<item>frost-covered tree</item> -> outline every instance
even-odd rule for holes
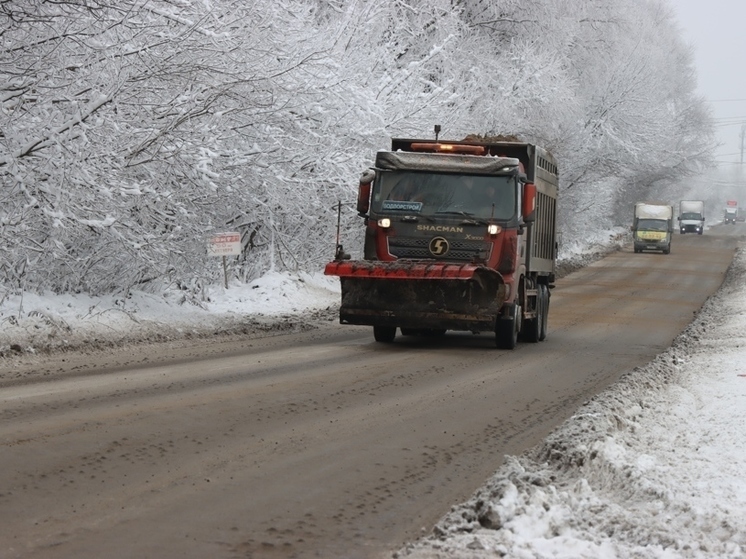
[[[71,0],[67,1],[9,0],[0,3],[0,281],[6,289],[106,292],[136,288],[158,290],[171,284],[193,293],[218,278],[219,267],[206,256],[206,240],[213,232],[240,230],[245,251],[231,264],[234,275],[247,281],[271,269],[319,269],[334,250],[335,205],[342,201],[345,244],[359,250],[359,224],[353,210],[357,176],[392,136],[429,136],[435,123],[449,139],[473,133],[509,133],[546,146],[561,159],[561,219],[567,237],[581,231],[574,223],[603,228],[625,219],[629,203],[657,192],[675,194],[672,185],[709,161],[713,128],[695,88],[691,59],[664,0],[435,0],[428,2],[357,0]]]
[[[318,165],[322,154],[312,148],[321,134],[313,133],[315,113],[324,114],[324,90],[330,83],[318,78],[329,58],[317,50],[309,7],[271,2],[224,2],[209,11],[203,3],[180,2],[26,3],[20,18],[13,3],[2,4],[10,27],[5,38],[16,46],[2,59],[4,156],[0,162],[4,193],[11,203],[3,210],[16,227],[4,226],[0,234],[10,257],[3,268],[8,285],[36,285],[58,289],[109,290],[168,280],[184,284],[205,274],[205,237],[229,226],[246,233],[245,276],[266,270],[266,245],[273,245],[272,255],[287,256],[287,266],[306,264],[303,245],[319,238],[313,231],[328,204],[318,185],[302,179],[305,171]]]

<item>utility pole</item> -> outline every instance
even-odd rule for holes
[[[744,170],[743,166],[744,162],[744,153],[746,145],[746,123],[742,123],[740,134],[740,164],[738,168],[737,176],[737,180],[739,188],[743,191],[743,176]],[[739,215],[741,210],[739,208]]]

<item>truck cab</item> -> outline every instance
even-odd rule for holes
[[[459,172],[445,173],[425,169],[415,170],[397,167],[414,159],[417,166],[427,167],[428,157],[420,154],[410,158],[408,154],[379,152],[376,164],[378,172],[372,186],[365,238],[364,256],[366,260],[392,261],[402,259],[446,259],[456,262],[480,262],[496,269],[504,252],[504,231],[517,231],[523,221],[521,214],[521,194],[526,178],[515,159],[494,160],[492,169],[483,168],[484,174],[475,174],[473,168]]]

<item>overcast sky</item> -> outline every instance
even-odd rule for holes
[[[740,135],[742,126],[746,125],[746,65],[744,59],[746,55],[746,2],[739,0],[669,0],[684,31],[686,40],[694,46],[699,90],[709,101],[718,125],[719,138],[723,144],[717,151],[717,161],[739,163],[741,158]]]

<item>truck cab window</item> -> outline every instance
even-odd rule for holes
[[[640,219],[638,222],[638,229],[642,230],[661,231],[668,231],[668,223],[666,220],[658,219]]]
[[[410,207],[383,203],[388,200],[420,202],[418,214],[431,215],[447,213],[464,214],[482,219],[510,220],[516,213],[517,189],[515,178],[511,176],[452,175],[421,172],[387,172],[382,174],[378,182],[374,186],[372,211],[377,214],[399,207],[404,207],[411,211]]]

